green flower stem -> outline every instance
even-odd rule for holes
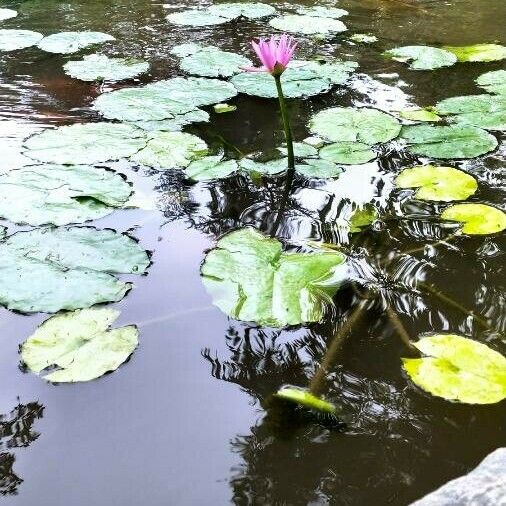
[[[288,155],[288,167],[289,171],[295,171],[295,161],[293,143],[293,138],[289,119],[288,114],[281,82],[281,75],[273,75],[276,82],[278,97],[285,135],[287,147]]]

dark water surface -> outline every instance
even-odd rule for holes
[[[4,503],[22,506],[139,506],[247,504],[404,505],[473,467],[490,451],[506,444],[505,402],[492,406],[460,406],[424,394],[405,379],[398,359],[406,353],[384,311],[388,305],[396,311],[411,336],[431,331],[449,331],[474,337],[505,354],[504,237],[454,238],[435,246],[430,245],[456,231],[428,219],[442,206],[411,201],[393,189],[393,177],[402,169],[420,161],[400,151],[394,141],[378,160],[358,168],[350,167],[340,178],[328,181],[298,179],[278,233],[291,249],[308,239],[345,244],[349,238],[339,225],[358,206],[373,201],[384,220],[355,238],[354,273],[375,295],[347,340],[325,385],[325,396],[340,406],[347,427],[340,431],[314,420],[283,419],[266,409],[268,397],[284,383],[307,386],[332,336],[361,299],[349,286],[341,289],[326,323],[286,330],[263,329],[229,319],[211,303],[198,274],[204,253],[224,233],[249,223],[264,231],[271,230],[283,189],[283,179],[272,179],[267,186],[257,186],[244,176],[196,184],[184,180],[179,171],[158,172],[115,164],[147,198],[154,195],[159,211],[119,210],[95,225],[130,232],[153,254],[153,266],[120,304],[120,324],[138,324],[141,343],[129,362],[114,373],[89,383],[55,386],[19,369],[18,347],[48,315],[22,316],[1,309],[0,412],[5,414],[0,435],[0,492]],[[312,113],[330,105],[371,105],[386,110],[430,105],[445,97],[479,92],[472,80],[485,71],[501,68],[499,64],[462,64],[432,72],[415,72],[381,57],[381,52],[399,44],[458,45],[486,42],[505,43],[506,2],[495,0],[414,1],[343,0],[339,5],[351,12],[344,20],[352,33],[372,33],[380,41],[370,46],[344,43],[345,35],[329,43],[302,42],[300,56],[335,55],[361,63],[350,85],[309,100],[289,102],[298,141],[307,136],[306,123]],[[159,2],[143,0],[0,1],[19,11],[19,17],[2,22],[2,27],[32,29],[46,34],[83,28],[112,34],[117,40],[103,47],[105,54],[144,57],[153,65],[145,83],[178,75],[177,61],[167,53],[175,44],[192,40],[244,52],[251,37],[271,33],[266,22],[231,23],[208,29],[182,29],[165,22],[166,13],[198,2]],[[89,105],[103,89],[65,77],[61,66],[70,58],[30,49],[0,55],[0,172],[23,164],[19,143],[27,136],[47,126],[99,120]],[[275,101],[240,96],[232,101],[239,109],[232,114],[212,115],[211,124],[189,128],[211,144],[222,143],[246,153],[277,147],[283,138]],[[478,178],[479,190],[470,200],[504,207],[506,169],[502,148],[487,156],[457,164]],[[438,297],[413,288],[418,280],[427,283],[489,321],[489,327]]]

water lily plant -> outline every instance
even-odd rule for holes
[[[244,69],[251,72],[267,72],[271,74],[275,80],[286,139],[288,155],[288,167],[290,171],[295,171],[295,164],[292,133],[284,96],[281,81],[281,77],[288,66],[296,50],[298,43],[290,36],[284,34],[279,37],[273,36],[268,40],[261,39],[257,42],[252,40],[251,44],[262,64],[262,67],[251,67]]]

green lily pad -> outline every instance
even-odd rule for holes
[[[128,157],[138,151],[146,145],[145,133],[141,130],[127,124],[99,123],[88,123],[61,127],[46,130],[27,139],[24,144],[27,150],[24,154],[33,159],[44,162],[60,164],[91,164]]]
[[[318,156],[318,150],[314,147],[304,142],[296,142],[293,144],[294,154],[295,158],[314,158]],[[286,145],[282,147],[278,148],[278,150],[283,156],[287,156],[288,152]]]
[[[463,46],[445,46],[444,49],[454,54],[457,58],[459,62],[487,62],[501,60],[506,58],[506,47],[501,45],[493,44],[475,44],[477,45]]]
[[[430,70],[453,65],[457,62],[457,57],[451,52],[447,50],[428,46],[406,46],[395,48],[382,53],[387,57],[397,61],[409,63],[409,68],[416,70]]]
[[[458,125],[446,126],[416,125],[403,127],[401,133],[401,137],[405,139],[408,145],[407,149],[413,154],[430,157],[444,159],[460,158],[464,159],[469,158],[474,158],[494,150],[497,146],[497,140],[495,137],[484,130],[473,126],[456,124]]]
[[[225,103],[221,103],[219,104],[215,104],[213,107],[215,113],[220,114],[236,111],[237,110],[237,106]]]
[[[506,130],[506,96],[500,95],[491,95],[483,94],[481,95],[474,95],[448,98],[436,104],[436,110],[439,114],[446,115],[451,115],[450,119],[456,123],[476,126],[481,128],[502,131]]]
[[[335,142],[337,143],[330,144],[320,149],[319,154],[321,158],[335,163],[348,164],[361,164],[366,163],[376,158],[376,153],[372,151],[369,145],[357,142]]]
[[[189,178],[196,181],[201,181],[226,178],[227,177],[238,170],[238,163],[234,160],[222,160],[222,156],[209,156],[192,162],[186,167],[185,172],[188,177]]]
[[[316,158],[318,159],[307,159],[302,163],[296,165],[296,171],[308,178],[325,179],[338,177],[343,171],[343,169],[334,163],[330,161]]]
[[[181,131],[186,126],[193,123],[204,122],[208,122],[210,118],[209,113],[200,109],[196,109],[184,114],[177,114],[170,119],[145,121],[140,121],[134,122],[134,125],[149,132],[160,131],[166,131],[170,132]]]
[[[457,200],[465,200],[476,192],[478,185],[476,180],[468,174],[460,170],[450,167],[444,167],[429,165],[404,169],[399,175],[396,180],[396,184],[398,188],[418,188],[415,194],[415,198],[422,200],[439,201],[447,202]]]
[[[314,115],[311,120],[309,126],[311,132],[334,142],[346,142],[361,143],[369,145],[386,142],[395,138],[398,136],[401,128],[399,121],[393,117],[381,111],[370,108],[336,107],[321,111]]]
[[[208,12],[212,15],[221,16],[230,20],[242,17],[249,19],[257,19],[269,16],[275,14],[276,10],[273,6],[258,2],[233,2],[229,3],[224,3],[212,5],[208,8]]]
[[[131,58],[110,58],[104,55],[95,54],[86,56],[81,61],[70,61],[64,65],[65,73],[70,76],[85,81],[107,81],[114,82],[133,78],[149,70],[149,64],[140,60]]]
[[[208,10],[200,9],[192,9],[184,11],[169,14],[166,18],[169,22],[177,25],[197,27],[206,26],[212,26],[230,22],[229,18],[211,14]]]
[[[320,411],[333,414],[336,410],[336,408],[333,404],[313,395],[309,391],[295,387],[284,386],[274,394],[277,397],[312,410]]]
[[[128,200],[132,192],[131,186],[117,173],[103,169],[87,166],[39,165],[41,166],[30,166],[10,171],[0,177],[0,216],[16,223],[34,225],[50,224],[61,225],[81,222],[100,218],[109,214],[117,207],[122,207]]]
[[[349,38],[352,42],[368,44],[373,43],[378,41],[377,37],[372,35],[366,34],[357,33],[350,36]]]
[[[506,229],[506,213],[495,207],[483,204],[469,203],[456,204],[449,207],[442,212],[441,218],[445,220],[461,222],[463,224],[462,229],[463,233],[471,235],[481,235],[498,233]]]
[[[242,71],[241,69],[245,67],[250,67],[253,65],[252,61],[245,57],[231,52],[224,51],[212,46],[203,47],[199,50],[183,58],[180,64],[181,69],[188,73],[200,76],[209,77],[230,77]]]
[[[297,14],[308,16],[320,17],[337,19],[346,15],[349,14],[346,10],[338,8],[332,7],[315,6],[311,7],[301,7],[296,10]]]
[[[287,170],[287,158],[280,158],[271,160],[264,162],[259,161],[247,158],[244,158],[239,161],[239,165],[240,169],[248,173],[257,173],[262,174],[273,175],[281,173]]]
[[[319,321],[322,317],[346,274],[345,256],[337,252],[321,252],[312,254],[290,253],[283,253],[281,244],[278,240],[266,237],[255,229],[248,227],[228,234],[220,239],[216,247],[207,254],[201,270],[203,281],[214,302],[220,309],[233,318],[245,321],[252,321],[264,326],[281,327]]]
[[[437,122],[441,121],[441,117],[433,111],[425,109],[408,109],[399,112],[399,116],[404,119],[417,122]]]
[[[414,383],[424,390],[436,396],[449,400],[470,404],[491,404],[499,402],[506,398],[506,358],[484,344],[458,335],[442,334],[425,337],[413,343],[426,357],[413,359],[407,358],[402,359],[404,369]]]
[[[378,219],[378,211],[375,206],[370,204],[367,204],[362,207],[357,208],[349,219],[349,233],[357,233],[366,228],[370,226],[374,221]]]
[[[476,79],[476,83],[483,88],[489,93],[502,95],[506,95],[506,70],[498,70],[484,73]]]
[[[43,39],[43,35],[40,33],[28,30],[6,29],[0,29],[0,51],[7,52],[27,48],[36,45],[39,41]]]
[[[286,15],[274,18],[269,22],[270,26],[278,30],[285,32],[307,35],[316,35],[325,37],[329,37],[347,30],[346,25],[337,19],[320,17],[321,16],[297,15]]]
[[[43,38],[38,44],[38,47],[46,52],[62,54],[70,54],[75,53],[87,47],[105,42],[116,40],[112,36],[101,32],[85,31],[78,31],[74,32],[64,32],[53,34]]]
[[[193,161],[202,158],[208,154],[208,149],[207,145],[203,140],[196,136],[191,134],[180,132],[151,132],[148,136],[148,141],[145,147],[130,157],[130,160],[142,165],[160,169],[185,168]]]
[[[11,310],[17,310],[25,313],[42,312],[54,313],[63,309],[68,310],[86,308],[99,303],[120,301],[130,288],[132,284],[119,281],[112,273],[129,273],[142,274],[150,264],[148,254],[130,237],[108,230],[99,230],[89,227],[37,229],[19,233],[6,237],[0,244],[0,253],[2,260],[0,267],[0,304]]]
[[[84,309],[73,312],[54,316],[45,321],[21,346],[21,358],[30,371],[38,374],[47,369],[56,367],[58,369],[42,376],[44,380],[52,382],[65,382],[70,383],[94,380],[109,372],[114,371],[128,359],[138,345],[138,329],[133,325],[110,330],[110,326],[118,317],[120,312],[110,309]]]
[[[16,10],[5,8],[0,8],[0,21],[1,21],[13,18],[17,16],[18,14]]]

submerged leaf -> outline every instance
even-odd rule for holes
[[[40,33],[28,30],[6,29],[0,29],[0,51],[4,51],[7,52],[27,48],[36,45],[44,36]]]
[[[101,32],[85,31],[78,31],[74,32],[64,32],[53,34],[43,38],[38,44],[39,48],[47,52],[63,54],[70,54],[75,53],[89,46],[109,41],[116,40],[112,36]]]
[[[283,253],[281,243],[275,239],[266,237],[255,229],[248,227],[228,234],[220,239],[216,247],[208,253],[202,267],[203,281],[214,302],[220,309],[233,318],[245,321],[252,321],[262,325],[277,327],[317,321],[322,318],[326,308],[346,275],[345,256],[337,252],[320,252],[312,254],[290,253]]]
[[[456,204],[449,207],[442,212],[441,218],[445,220],[456,221],[462,223],[462,232],[471,235],[482,235],[498,233],[506,229],[506,213],[495,207],[483,204],[471,203],[464,203],[462,204]]]
[[[369,145],[357,142],[335,142],[337,143],[330,144],[320,149],[319,154],[321,158],[335,163],[348,164],[361,164],[366,163],[376,158],[376,153],[372,151]]]
[[[397,61],[409,63],[409,68],[416,70],[430,70],[452,65],[457,62],[457,57],[451,52],[446,50],[428,46],[405,46],[395,48],[387,51],[383,54],[387,57]]]
[[[42,376],[44,380],[54,382],[81,382],[96,379],[108,372],[114,371],[128,359],[138,345],[138,330],[134,325],[110,330],[112,324],[118,317],[120,312],[110,309],[85,309],[52,317],[45,321],[21,346],[21,358],[30,370],[37,374],[50,367],[58,366],[58,369]]]
[[[306,35],[317,35],[329,37],[347,30],[346,25],[340,21],[336,19],[325,17],[305,15],[286,15],[274,18],[268,23],[274,28],[281,31]]]
[[[410,359],[406,358],[402,359],[404,369],[415,384],[424,390],[434,395],[450,400],[471,404],[490,404],[499,402],[506,398],[506,358],[482,343],[458,335],[444,334],[438,334],[422,338],[412,344],[426,356],[422,358]]]
[[[457,58],[459,62],[487,62],[501,60],[506,58],[506,47],[495,44],[475,44],[477,45],[463,46],[445,46],[444,49],[454,54]]]
[[[238,163],[234,160],[223,161],[221,156],[209,156],[199,160],[193,161],[186,167],[185,172],[188,177],[196,181],[219,179],[227,177],[238,170]]]
[[[484,73],[476,79],[476,83],[483,88],[489,93],[495,94],[506,95],[506,70],[498,70]]]

